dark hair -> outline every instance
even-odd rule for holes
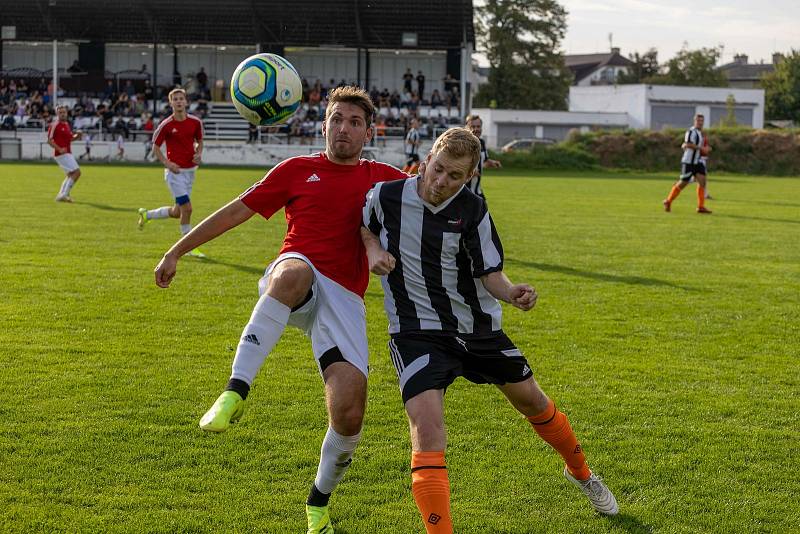
[[[338,102],[354,104],[361,108],[364,112],[365,116],[365,121],[368,127],[372,124],[375,111],[374,106],[368,93],[363,89],[352,86],[344,86],[336,88],[329,93],[325,119],[327,119],[334,104]]]

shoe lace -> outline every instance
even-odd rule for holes
[[[599,498],[603,497],[606,492],[607,488],[603,483],[601,478],[594,475],[592,475],[587,481],[583,483],[583,488],[585,493],[591,498]]]

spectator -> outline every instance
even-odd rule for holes
[[[112,103],[116,101],[116,92],[115,88],[114,81],[109,79],[107,80],[103,95],[103,100]]]
[[[248,128],[248,143],[254,143],[257,141],[258,137],[258,128],[255,124],[251,123],[249,123]]]
[[[411,96],[410,91],[404,91],[400,97],[400,105],[399,103],[400,108],[407,108],[409,105],[411,100]]]
[[[139,72],[141,74],[148,74],[147,65],[145,64],[143,64]]]
[[[412,83],[414,76],[412,72],[410,67],[408,67],[405,73],[402,77],[403,82],[404,86],[404,92],[410,93],[412,90]]]
[[[379,99],[381,109],[382,108],[386,108],[390,107],[390,93],[387,88],[383,88],[385,89],[380,93],[380,101]]]
[[[419,70],[416,79],[418,86],[417,92],[420,101],[424,100],[425,77],[421,70]]]
[[[80,65],[78,59],[74,60],[72,64],[67,70],[68,72],[73,73],[81,73],[85,72],[83,68]]]
[[[18,83],[17,82],[17,87],[16,89],[18,97],[27,97],[29,93],[29,89],[27,85],[24,80],[25,79],[20,79]]]
[[[374,106],[379,106],[380,94],[376,86],[373,85],[369,93],[370,97],[371,100]]]
[[[145,79],[144,84],[144,89],[143,91],[144,99],[146,102],[154,99],[154,93],[153,88],[151,84],[150,79]]]
[[[458,82],[452,77],[450,73],[447,73],[444,82],[444,90],[445,94],[452,92],[457,86]]]
[[[46,82],[44,77],[41,77],[38,85],[36,89],[40,94],[44,94],[46,92],[47,88],[47,82]]]
[[[133,81],[129,79],[125,81],[124,93],[127,94],[128,98],[130,98],[134,96],[136,92],[132,82]]]
[[[119,96],[113,107],[113,112],[118,116],[123,116],[127,114],[130,108],[130,101],[127,92],[122,92]]]
[[[173,73],[173,85],[176,87],[180,87],[182,83],[182,78],[180,73],[176,68]]]
[[[389,102],[391,108],[399,108],[400,106],[400,94],[399,94],[397,90],[393,91],[390,97]]]
[[[442,97],[441,96],[438,89],[435,89],[432,94],[431,97],[430,101],[430,105],[432,109],[436,109],[439,106],[443,105]]]
[[[417,93],[412,92],[410,99],[408,103],[408,107],[409,111],[416,115],[417,110],[420,104],[420,98]]]
[[[193,114],[197,116],[202,119],[204,119],[208,113],[208,108],[207,89],[200,92],[196,107]]]
[[[202,91],[208,89],[207,82],[208,84],[208,77],[204,70],[204,67],[201,67],[199,71],[196,75],[196,78],[198,86],[198,91]]]
[[[386,126],[384,117],[382,115],[378,115],[375,128],[376,132],[377,143],[385,148],[386,145]]]

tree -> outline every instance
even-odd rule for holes
[[[765,114],[768,119],[791,120],[800,124],[800,50],[793,50],[787,55],[783,59],[775,64],[775,70],[763,77],[761,85],[765,90]]]
[[[629,59],[635,64],[626,72],[622,72],[617,78],[617,84],[635,84],[642,83],[644,80],[656,75],[659,73],[659,68],[657,56],[657,49],[651,48],[641,55],[637,52],[629,55]]]
[[[665,73],[655,75],[642,80],[646,83],[668,85],[711,87],[728,87],[728,81],[724,74],[715,67],[721,56],[721,48],[702,48],[698,50],[689,50],[685,47],[666,63]]]
[[[490,63],[488,83],[481,87],[475,97],[474,106],[486,106],[494,100],[498,108],[515,109],[566,109],[566,100],[573,77],[564,64],[563,56],[558,51],[566,30],[566,10],[554,0],[487,0],[483,7],[477,7],[479,36]]]

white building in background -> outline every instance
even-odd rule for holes
[[[755,128],[764,128],[764,89],[694,87],[638,84],[634,85],[570,87],[569,100],[569,112],[598,112],[627,114],[630,128],[660,130],[666,127],[684,128],[691,124],[695,113],[702,113],[706,118],[706,127],[718,126],[728,113],[728,100],[731,95],[734,100],[734,113],[738,125]]]
[[[534,138],[558,141],[564,140],[570,131],[576,129],[583,132],[599,129],[623,129],[629,127],[629,118],[625,112],[582,112],[560,111],[518,110],[507,110],[484,108],[474,108],[470,113],[480,115],[483,123],[483,136],[489,148],[495,149],[514,139]]]

